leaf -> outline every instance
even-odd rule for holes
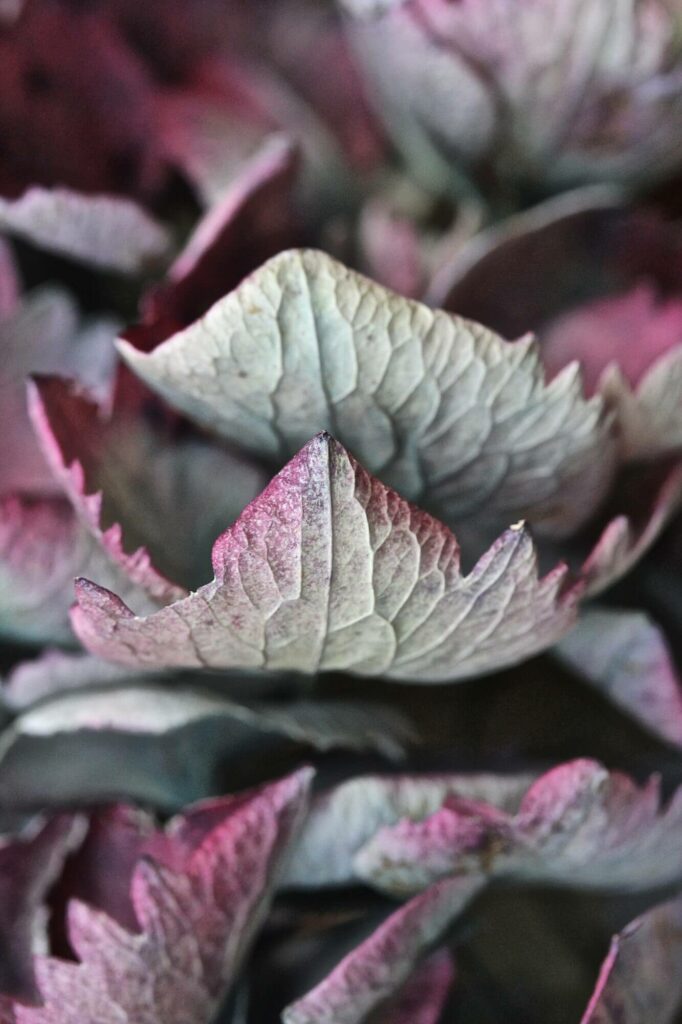
[[[443,304],[505,332],[522,331],[532,326],[539,334],[542,360],[550,376],[572,359],[580,359],[588,392],[598,391],[616,415],[621,461],[666,457],[680,447],[677,419],[679,406],[680,314],[678,271],[682,242],[678,226],[623,206],[614,190],[582,189],[515,216],[479,235],[439,272],[428,294],[429,301]]]
[[[27,412],[25,386],[26,377],[32,373],[72,373],[100,395],[104,393],[111,376],[115,354],[112,342],[116,332],[116,324],[103,320],[90,325],[81,325],[73,301],[66,293],[52,289],[43,289],[32,293],[0,319],[0,433],[3,439],[3,459],[0,471],[0,497],[21,490],[53,493],[58,489],[36,443]]]
[[[682,501],[682,465],[678,461],[649,492],[650,482],[645,479],[640,483],[640,490],[644,490],[645,508],[636,515],[620,515],[608,522],[581,569],[581,576],[586,586],[588,596],[597,596],[628,573],[652,546],[681,507]],[[642,497],[633,486],[635,500]]]
[[[37,996],[32,966],[32,954],[45,949],[47,945],[47,910],[44,904],[48,893],[59,874],[68,855],[83,839],[85,821],[72,815],[63,814],[48,820],[35,818],[18,836],[0,838],[0,988],[4,996],[32,1000]]]
[[[19,16],[23,8],[24,0],[0,0],[0,24],[5,25],[12,24]]]
[[[16,23],[0,37],[0,132],[4,143],[0,171],[0,194],[19,197],[28,186],[61,187],[88,195],[114,193],[142,197],[156,197],[169,179],[159,143],[156,91],[145,66],[116,27],[111,12],[89,6],[86,12],[63,5],[27,3]]]
[[[658,1024],[672,1024],[682,1001],[682,976],[679,970],[680,957],[682,950],[682,902],[679,898],[655,907],[630,924],[612,940],[610,951],[602,966],[596,988],[580,1024],[640,1024],[644,1021],[654,1021]]]
[[[284,132],[303,153],[303,196],[314,211],[332,193],[343,194],[340,189],[349,185],[343,150],[315,110],[296,93],[272,65],[272,53],[265,54],[265,60],[250,62],[234,49],[227,61],[204,62],[198,83],[164,94],[160,106],[161,128],[167,159],[178,167],[194,187],[201,201],[208,207],[220,202],[242,170],[274,132]],[[263,44],[263,25],[257,29],[256,49]]]
[[[475,879],[448,879],[420,894],[391,915],[373,934],[341,961],[335,969],[313,990],[285,1010],[282,1017],[284,1024],[361,1024],[369,1013],[395,994],[409,978],[421,959],[469,904],[481,886]]]
[[[315,801],[307,818],[286,876],[286,884],[296,888],[314,888],[352,884],[356,877],[354,857],[382,827],[395,825],[403,819],[421,820],[437,812],[449,796],[476,801],[486,801],[514,813],[533,778],[529,775],[453,774],[435,775],[362,776],[341,784]]]
[[[266,140],[251,160],[247,161],[224,194],[206,211],[168,272],[165,282],[145,302],[145,313],[175,320],[183,328],[208,310],[224,293],[226,288],[234,287],[264,260],[284,248],[296,233],[293,215],[293,190],[298,164],[296,149],[285,135],[273,135]]]
[[[0,736],[0,804],[33,808],[108,799],[133,799],[164,808],[174,808],[222,787],[224,777],[251,779],[262,775],[263,760],[296,756],[301,746],[327,752],[335,749],[374,753],[397,761],[418,738],[409,720],[398,711],[375,701],[335,699],[243,700],[233,694],[252,691],[259,678],[223,678],[135,672],[92,657],[53,651],[34,661],[18,665],[5,682],[2,693],[6,707],[17,715]]]
[[[217,531],[236,518],[243,505],[257,494],[264,481],[263,473],[244,459],[194,438],[178,437],[172,428],[148,426],[139,409],[128,410],[125,402],[116,403],[109,413],[87,396],[60,379],[40,378],[29,387],[29,411],[42,449],[52,471],[87,529],[125,575],[158,603],[167,603],[187,595],[186,587],[198,585],[209,562],[211,545]]]
[[[543,338],[543,360],[552,371],[572,359],[580,359],[587,386],[591,392],[598,389],[617,410],[624,455],[630,459],[655,458],[682,446],[682,302],[675,300],[659,301],[650,285],[640,284],[631,291],[613,298],[600,299],[564,314],[550,325]]]
[[[19,283],[10,248],[4,241],[0,238],[0,319],[10,315],[15,311],[19,301]]]
[[[125,331],[125,338],[147,351],[206,312],[228,289],[234,287],[264,260],[290,245],[299,232],[294,223],[293,190],[298,164],[296,149],[284,135],[272,135],[240,169],[232,182],[201,218],[162,282],[145,295],[142,304],[143,322]]]
[[[74,900],[69,907],[69,937],[79,963],[52,958],[37,958],[35,966],[43,1007],[15,1006],[17,1024],[58,1024],[113,1021],[183,1022],[210,1023],[232,983],[266,912],[289,845],[303,814],[311,772],[305,770],[243,798],[225,802],[224,814],[202,833],[171,840],[172,862],[149,855],[138,862],[129,886],[138,928],[131,932],[100,910]]]
[[[47,648],[36,660],[19,662],[3,681],[2,694],[5,703],[15,712],[20,712],[42,699],[83,687],[112,684],[130,678],[130,670],[87,655]]]
[[[69,623],[69,610],[73,601],[73,580],[84,572],[103,580],[108,578],[113,586],[120,587],[139,610],[152,610],[155,606],[121,574],[115,571],[110,561],[76,520],[69,505],[61,498],[43,499],[8,497],[0,501],[0,634],[30,642],[67,644],[75,642]]]
[[[243,703],[201,687],[201,681],[137,678],[129,676],[101,689],[80,689],[57,693],[22,712],[0,736],[0,797],[7,806],[31,807],[107,799],[133,799],[162,806],[176,806],[214,789],[220,768],[221,778],[228,768],[246,770],[268,754],[293,745],[281,739],[325,752],[337,749],[377,753],[394,759],[401,757],[414,735],[403,715],[381,705],[357,701],[302,700]],[[68,771],[63,764],[66,750],[69,760]]]
[[[517,336],[532,328],[541,334],[543,325],[564,311],[616,290],[629,290],[641,277],[652,276],[659,282],[661,264],[666,266],[673,253],[660,254],[671,243],[669,226],[627,205],[621,189],[613,185],[578,187],[508,217],[477,233],[466,245],[441,261],[426,292],[426,302],[487,324],[505,336]],[[636,249],[623,259],[626,239],[635,239]],[[523,303],[517,301],[522,293]]]
[[[618,411],[618,417],[625,453],[629,459],[653,459],[682,448],[682,415],[679,410],[682,405],[682,343],[657,360],[643,377],[636,388],[631,387],[616,365],[606,371],[601,384],[601,393]]]
[[[417,146],[421,139],[435,150],[429,160],[442,162],[441,175],[447,182],[446,170],[463,163],[491,189],[508,180],[523,184],[542,182],[556,189],[578,182],[623,180],[637,182],[666,177],[679,166],[674,127],[680,103],[676,10],[651,0],[635,4],[593,0],[587,13],[579,0],[555,10],[539,0],[531,0],[520,9],[507,3],[446,2],[442,0],[342,0],[341,6],[353,17],[350,28],[360,62],[388,128],[417,173],[427,177],[426,156]],[[454,93],[460,98],[456,106],[447,101]]]
[[[356,873],[387,892],[413,893],[445,876],[502,877],[513,881],[620,890],[647,889],[677,881],[682,875],[682,856],[679,839],[682,817],[682,789],[662,810],[658,780],[654,777],[641,789],[629,778],[586,759],[565,763],[540,777],[529,789],[515,814],[486,803],[449,798],[438,812],[420,821],[403,821],[380,830],[355,856]]]
[[[169,238],[165,230],[139,206],[130,200],[109,195],[89,196],[62,188],[48,189],[32,186],[20,198],[12,200],[0,199],[0,227],[38,246],[103,269],[136,274],[145,264],[163,257],[169,245]]]
[[[393,759],[404,755],[405,746],[417,738],[415,731],[402,712],[377,702],[342,699],[306,699],[255,701],[235,700],[215,689],[207,690],[208,678],[187,679],[155,673],[132,674],[130,670],[88,655],[49,650],[37,660],[19,663],[5,680],[2,693],[6,706],[21,715],[13,726],[14,735],[49,735],[58,731],[71,732],[112,727],[127,732],[162,733],[197,720],[215,716],[243,725],[244,729],[277,733],[325,751],[338,747],[358,751],[373,750]],[[222,685],[232,693],[239,681],[251,687],[254,679],[238,680],[231,678]]]
[[[185,89],[164,94],[160,99],[159,112],[162,139],[167,159],[180,170],[193,187],[202,204],[209,208],[220,202],[228,188],[239,175],[243,166],[257,153],[265,138],[276,130],[277,125],[271,114],[262,109],[254,92],[252,73],[236,61],[225,93],[216,95],[204,90]],[[236,94],[230,96],[230,84]]]
[[[192,595],[146,618],[136,618],[117,596],[87,580],[79,580],[72,621],[77,634],[90,652],[133,667],[201,667],[290,669],[309,673],[344,669],[358,674],[436,682],[465,677],[518,661],[556,641],[573,624],[580,587],[567,589],[565,566],[538,580],[535,551],[525,527],[512,528],[482,557],[468,576],[461,576],[457,544],[453,535],[440,523],[406,503],[363,470],[338,442],[323,433],[307,444],[215,544],[213,552],[215,579]]]
[[[512,345],[483,327],[399,297],[319,252],[292,250],[268,262],[194,324],[146,355],[122,340],[119,350],[134,372],[178,408],[203,425],[270,458],[289,457],[318,430],[329,429],[372,471],[411,500],[424,499],[430,509],[451,523],[471,514],[506,525],[521,515],[559,532],[575,528],[596,507],[608,489],[614,466],[614,449],[600,398],[583,399],[577,366],[568,367],[547,385],[534,341],[527,337]]]
[[[587,682],[628,713],[654,734],[677,746],[682,746],[682,686],[662,632],[644,613],[594,607],[583,612],[576,626],[556,647],[557,656]]]
[[[378,1024],[438,1024],[455,977],[455,973],[452,956],[447,949],[441,949],[432,954],[420,964],[408,979],[404,987],[382,1012],[379,1018]]]

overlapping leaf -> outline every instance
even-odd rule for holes
[[[139,860],[129,883],[137,928],[129,930],[104,911],[74,900],[69,907],[69,938],[79,962],[39,957],[34,964],[43,1006],[15,1005],[17,1024],[47,1024],[104,1021],[210,1022],[232,983],[268,906],[284,858],[304,810],[310,772],[304,771],[247,796],[225,801],[202,819],[176,822],[165,841],[160,837],[154,853]]]
[[[1,838],[0,844],[0,990],[3,996],[29,1000],[37,996],[33,974],[32,955],[38,952],[44,952],[47,946],[47,911],[44,904],[49,890],[58,876],[69,853],[83,837],[85,822],[76,817],[64,814],[49,820],[35,819],[18,836]]]
[[[602,967],[597,985],[581,1024],[641,1024],[645,1021],[655,1021],[659,1024],[672,1024],[682,1003],[682,977],[679,970],[680,956],[682,952],[682,902],[679,898],[649,911],[629,925],[613,939],[609,953]]]
[[[452,921],[456,919],[477,893],[481,883],[474,879],[449,879],[439,883],[417,896],[394,913],[367,939],[347,956],[316,988],[284,1011],[283,1024],[361,1024],[370,1012],[392,997],[408,979],[421,959],[441,937]]]
[[[263,481],[262,473],[246,461],[196,438],[175,437],[174,431],[148,425],[137,409],[128,410],[125,403],[117,403],[110,413],[60,379],[42,379],[29,389],[29,406],[38,437],[51,468],[89,533],[122,572],[153,599],[163,604],[186,595],[184,587],[198,583],[208,564],[211,544],[218,530],[234,519],[239,511],[257,492]]]
[[[582,397],[577,366],[570,366],[547,384],[535,345],[528,337],[512,344],[480,326],[401,298],[318,252],[293,250],[271,260],[194,324],[146,355],[122,341],[121,352],[133,370],[183,412],[222,435],[271,458],[289,457],[318,430],[329,429],[375,473],[410,499],[420,499],[450,523],[472,513],[505,525],[522,515],[560,532],[576,527],[596,507],[608,489],[614,466],[614,450],[601,400]]]
[[[44,289],[31,294],[10,309],[0,320],[0,430],[3,440],[3,459],[0,468],[0,496],[22,491],[54,492],[57,488],[36,443],[27,413],[25,386],[26,377],[32,373],[72,373],[102,396],[111,376],[114,354],[112,342],[117,326],[110,320],[97,321],[91,325],[81,325],[74,302],[64,292]]]
[[[677,8],[651,0],[639,2],[594,0],[587,7],[579,0],[557,6],[534,0],[519,7],[502,0],[448,2],[444,0],[341,0],[341,5],[354,19],[351,26],[358,54],[388,126],[417,173],[432,181],[457,182],[457,165],[463,162],[489,186],[503,180],[543,180],[555,186],[590,180],[645,180],[669,174],[679,165],[675,128],[682,100],[679,83],[680,50],[676,34]]]
[[[84,572],[123,590],[139,611],[151,611],[156,607],[127,577],[117,571],[106,554],[79,523],[67,502],[60,498],[42,499],[10,497],[0,500],[0,634],[33,642],[72,643],[74,639],[69,622],[69,609],[73,602],[73,580]]]
[[[74,629],[91,652],[134,667],[262,667],[310,672],[345,669],[355,673],[434,682],[460,678],[514,662],[554,642],[573,624],[580,586],[568,587],[563,565],[539,580],[533,543],[522,525],[508,530],[466,576],[461,573],[456,539],[442,524],[408,504],[365,471],[339,443],[323,433],[306,445],[242,514],[237,523],[217,540],[213,552],[215,579],[192,595],[146,618],[136,618],[119,597],[85,579],[77,584],[78,605],[73,612]]]
[[[421,820],[437,812],[450,796],[473,801],[486,802],[511,813],[516,811],[532,780],[527,774],[505,776],[488,773],[435,775],[364,776],[344,783],[315,800],[307,818],[294,856],[289,866],[286,877],[287,884],[297,888],[312,888],[351,884],[356,877],[354,862],[356,855],[381,828],[394,826],[403,819]]]
[[[677,746],[682,745],[682,685],[663,634],[649,618],[642,613],[604,608],[595,608],[584,611],[577,626],[557,647],[558,656],[586,681],[656,734]]]
[[[356,855],[355,866],[360,875],[388,891],[408,892],[417,890],[446,875],[494,876],[559,884],[621,889],[648,888],[671,883],[682,877],[682,858],[679,841],[682,816],[682,792],[678,792],[667,807],[662,810],[658,780],[654,778],[641,789],[624,774],[611,773],[595,762],[580,760],[556,768],[537,780],[528,790],[515,815],[487,803],[450,797],[438,812],[420,821],[405,821],[381,829]]]
[[[324,752],[338,750],[378,754],[391,759],[401,758],[416,737],[405,716],[377,702],[310,699],[241,702],[201,685],[203,680],[133,678],[129,676],[95,689],[74,688],[51,696],[22,711],[0,736],[0,803],[13,807],[59,806],[72,802],[119,799],[135,800],[171,809],[213,790],[225,774],[246,773],[266,757],[292,756],[299,746]]]

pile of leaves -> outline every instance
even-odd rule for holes
[[[17,1024],[673,1024],[682,1020],[682,314],[682,0],[0,0],[0,1023]]]

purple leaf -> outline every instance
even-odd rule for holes
[[[73,373],[100,393],[105,392],[111,377],[115,354],[112,343],[116,330],[114,323],[103,321],[84,326],[79,323],[77,311],[71,299],[63,292],[45,289],[32,293],[0,319],[0,433],[3,439],[3,458],[0,470],[0,497],[20,490],[53,493],[58,490],[39,450],[27,415],[25,385],[26,377],[32,373]]]
[[[682,446],[682,300],[659,301],[650,287],[642,284],[630,292],[615,298],[602,299],[565,314],[550,325],[543,338],[543,359],[553,373],[572,359],[579,359],[589,391],[599,390],[617,410],[625,457],[630,458],[654,458]]]
[[[306,770],[250,795],[224,802],[224,809],[201,834],[187,835],[175,824],[159,858],[149,854],[138,861],[129,886],[136,922],[135,931],[120,925],[105,912],[74,900],[69,907],[69,937],[79,963],[52,958],[36,958],[35,969],[43,1007],[15,1006],[17,1024],[81,1024],[88,1020],[182,1022],[190,1020],[209,1024],[232,983],[267,910],[285,855],[303,814],[311,772]]]
[[[649,1021],[659,1024],[672,1024],[682,1002],[682,974],[679,968],[682,951],[682,902],[679,898],[648,911],[613,938],[609,953],[603,964],[596,987],[581,1024],[642,1024]]]
[[[85,822],[80,819],[66,814],[47,821],[34,820],[19,836],[0,838],[0,987],[4,995],[30,1000],[37,997],[32,965],[32,954],[44,950],[47,945],[47,910],[44,905],[48,892],[59,875],[67,856],[82,840]]]
[[[157,126],[154,91],[146,69],[107,16],[95,9],[75,10],[64,4],[29,3],[13,26],[0,37],[0,134],[4,140],[0,167],[0,194],[16,198],[28,185],[63,186],[83,193],[108,192],[147,196],[162,187],[166,175]]]
[[[539,580],[533,543],[523,526],[511,528],[483,555],[468,576],[461,575],[457,542],[444,525],[407,503],[366,472],[339,443],[323,433],[308,443],[216,542],[213,551],[214,580],[188,597],[146,618],[136,618],[119,597],[89,581],[79,580],[72,624],[90,652],[133,667],[199,667],[292,669],[304,672],[345,669],[358,674],[436,682],[465,677],[518,661],[556,641],[574,622],[580,586],[568,587],[563,565]]]
[[[605,608],[593,608],[583,612],[576,627],[555,648],[557,655],[588,683],[658,736],[677,746],[682,746],[682,685],[663,634],[647,616],[641,613]]]
[[[367,939],[347,956],[317,987],[284,1011],[283,1024],[361,1024],[371,1011],[393,996],[410,977],[422,958],[463,911],[480,889],[480,882],[475,879],[448,879],[428,889],[395,912]]]
[[[515,813],[481,802],[446,800],[440,810],[420,820],[406,820],[379,830],[357,853],[354,865],[359,876],[389,892],[410,893],[449,875],[485,878],[502,877],[517,881],[620,890],[647,889],[677,881],[682,875],[682,856],[679,839],[682,822],[682,791],[678,791],[666,808],[662,808],[657,778],[640,788],[627,776],[607,770],[594,761],[578,760],[564,764],[540,777],[529,789]]]
[[[119,397],[108,412],[62,380],[42,377],[29,389],[29,408],[38,438],[51,468],[87,529],[125,574],[157,602],[166,604],[187,595],[186,587],[198,584],[209,561],[211,545],[217,531],[235,519],[245,504],[257,494],[265,479],[263,472],[244,459],[195,438],[178,438],[171,427],[148,426],[138,408]]]
[[[444,775],[365,776],[350,780],[316,799],[306,820],[294,857],[291,861],[286,878],[286,884],[298,888],[314,888],[351,884],[356,877],[354,861],[357,853],[381,828],[395,825],[403,819],[421,820],[437,812],[450,797],[471,801],[484,801],[500,809],[515,813],[532,780],[530,775],[461,774]]]
[[[69,624],[69,609],[73,601],[73,579],[86,571],[103,580],[108,577],[112,586],[121,586],[132,603],[142,610],[152,610],[155,606],[121,574],[116,571],[103,551],[77,521],[69,505],[62,498],[36,499],[11,497],[0,500],[0,634],[33,642],[72,643],[74,639]]]

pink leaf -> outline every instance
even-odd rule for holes
[[[36,959],[36,974],[44,1006],[36,1007],[15,1006],[17,1024],[81,1024],[85,1021],[185,1022],[189,1020],[209,1023],[232,983],[268,907],[283,859],[304,811],[310,772],[306,770],[245,797],[225,801],[222,816],[202,833],[184,841],[176,826],[158,860],[152,853],[139,860],[131,876],[130,891],[137,928],[131,932],[103,911],[74,900],[69,907],[69,937],[79,963],[50,958]]]
[[[560,658],[588,683],[658,736],[677,746],[682,746],[682,684],[663,634],[647,616],[641,613],[607,608],[595,608],[584,611],[577,625],[560,643],[556,650]]]
[[[356,673],[436,682],[472,675],[515,662],[557,640],[574,621],[579,588],[568,589],[563,565],[539,580],[534,547],[524,527],[510,528],[482,557],[468,576],[461,575],[457,541],[444,525],[407,503],[371,476],[330,435],[320,435],[304,447],[213,547],[214,580],[187,598],[147,618],[137,618],[116,595],[84,579],[77,584],[78,604],[73,613],[74,629],[91,652],[131,666],[263,667],[304,671],[346,669]]]
[[[77,521],[68,503],[59,498],[35,499],[11,496],[0,501],[0,633],[34,642],[73,643],[73,636],[69,623],[69,609],[73,601],[73,580],[84,572],[91,573],[121,589],[139,610],[151,610],[156,606],[133,584],[117,570],[101,548]]]
[[[84,821],[68,815],[63,815],[47,821],[35,821],[17,837],[6,837],[0,840],[0,986],[4,995],[29,1000],[36,998],[37,992],[33,976],[32,954],[47,946],[47,911],[44,905],[48,892],[56,880],[70,851],[80,843],[84,830]]]
[[[317,798],[306,821],[286,878],[287,884],[297,888],[313,888],[351,884],[356,877],[355,864],[356,855],[380,829],[396,825],[402,820],[420,821],[437,812],[451,798],[461,801],[484,803],[500,810],[515,813],[532,780],[531,775],[509,775],[452,773],[442,774],[379,776],[362,776],[348,781]]]
[[[682,1002],[682,974],[679,969],[682,952],[682,902],[679,898],[648,911],[613,938],[609,953],[603,964],[596,987],[580,1024],[641,1024],[645,1021],[660,1024],[671,1024]]]
[[[626,456],[630,458],[655,457],[682,446],[682,300],[658,301],[650,286],[640,285],[630,292],[615,298],[601,299],[561,316],[550,325],[543,336],[543,357],[551,372],[555,372],[572,359],[579,359],[589,391],[600,390],[616,408]]]
[[[110,380],[115,353],[113,345],[116,329],[113,323],[98,322],[84,329],[72,300],[63,292],[45,289],[32,293],[0,319],[0,433],[3,439],[3,458],[0,470],[0,497],[20,490],[52,493],[58,489],[38,448],[27,414],[25,384],[27,376],[32,373],[73,373],[100,393],[105,391]]]
[[[433,886],[393,913],[373,934],[341,961],[335,969],[312,991],[284,1011],[283,1024],[361,1024],[371,1011],[393,996],[410,977],[422,958],[463,911],[479,890],[480,882],[470,879],[450,879]]]
[[[489,805],[446,800],[438,812],[415,820],[382,827],[355,855],[355,869],[361,877],[390,892],[414,892],[439,879],[452,875],[479,878],[505,877],[512,880],[605,889],[644,889],[671,883],[682,877],[682,854],[678,845],[682,816],[682,789],[678,792],[667,807],[662,809],[657,778],[640,788],[628,777],[586,759],[566,763],[540,777],[529,789],[515,813]]]

